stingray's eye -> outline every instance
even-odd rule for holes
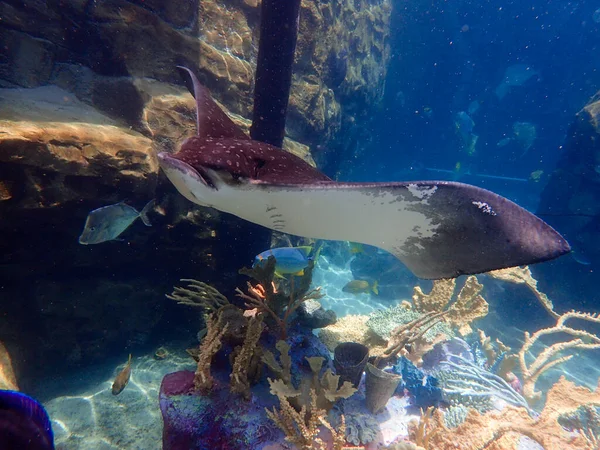
[[[90,231],[94,231],[97,229],[95,227],[91,227],[90,230]]]

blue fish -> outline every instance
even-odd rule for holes
[[[39,450],[54,450],[54,439],[49,416],[42,405],[34,399],[17,391],[5,390],[0,390],[0,449]]]
[[[304,269],[308,266],[309,262],[317,258],[320,249],[314,252],[312,246],[302,246],[298,247],[283,247],[270,249],[261,253],[255,257],[253,267],[262,266],[271,255],[276,258],[275,274],[280,277],[286,274],[292,274],[300,276],[304,275]]]
[[[147,216],[147,214],[154,205],[154,200],[150,200],[140,213],[134,208],[122,202],[93,210],[88,214],[83,231],[79,238],[79,243],[84,245],[100,243],[116,239],[122,233],[139,217],[146,226],[152,226]]]

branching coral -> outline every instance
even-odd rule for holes
[[[491,338],[487,336],[483,330],[478,330],[479,338],[479,343],[486,357],[488,369],[509,383],[515,382],[516,378],[513,371],[517,364],[518,360],[518,356],[514,354],[508,354],[512,349],[496,338],[495,345],[492,343]]]
[[[292,361],[289,354],[290,346],[285,341],[281,340],[276,343],[276,347],[280,354],[280,362],[277,362],[272,352],[265,350],[262,359],[263,361],[275,374],[280,379],[287,385],[291,385],[291,367]]]
[[[228,329],[228,324],[223,323],[220,316],[215,313],[208,317],[207,326],[207,333],[200,346],[197,368],[195,374],[194,381],[194,385],[197,390],[204,394],[208,393],[214,384],[214,381],[210,371],[210,368],[213,356],[218,352],[222,345],[221,339]]]
[[[565,322],[572,319],[577,319],[593,323],[600,324],[600,316],[572,311],[560,316],[553,327],[542,329],[532,334],[525,332],[525,338],[524,343],[518,354],[520,368],[523,378],[523,395],[531,405],[535,403],[541,398],[541,392],[535,390],[535,384],[542,373],[555,366],[571,359],[574,355],[559,356],[560,353],[567,350],[600,349],[600,337],[582,329],[578,329],[567,326]],[[572,336],[572,340],[552,344],[545,349],[528,365],[526,354],[539,339],[544,336],[559,334],[563,333]]]
[[[220,308],[230,304],[227,298],[215,288],[203,282],[192,279],[181,279],[180,281],[189,283],[187,287],[175,287],[172,293],[165,296],[179,304],[190,306],[203,308],[208,313],[216,312]]]
[[[286,441],[290,442],[302,450],[327,450],[327,445],[318,437],[320,425],[324,425],[333,435],[333,450],[342,450],[345,444],[345,424],[343,414],[341,418],[341,423],[337,431],[325,419],[326,411],[317,407],[317,392],[311,388],[309,403],[302,406],[298,412],[293,408],[289,401],[289,397],[298,397],[300,393],[292,390],[281,380],[274,381],[269,379],[272,394],[277,396],[280,402],[280,409],[266,410],[267,416],[284,432]]]
[[[518,435],[526,436],[539,444],[546,450],[594,450],[593,443],[590,439],[582,434],[573,434],[564,429],[559,422],[560,417],[574,412],[583,406],[600,406],[600,388],[593,392],[586,388],[574,384],[561,377],[548,393],[545,407],[537,417],[531,417],[526,409],[507,406],[502,410],[483,414],[471,409],[464,423],[453,429],[445,427],[442,411],[436,411],[429,422],[432,431],[428,431],[429,439],[427,450],[454,450],[458,449],[481,450],[516,450]],[[416,440],[417,436],[413,425],[410,434],[412,440]]]
[[[0,342],[0,389],[15,390],[19,390],[17,383],[10,356],[6,348],[2,342]]]
[[[280,330],[280,339],[287,339],[287,324],[292,314],[304,301],[320,298],[324,295],[320,292],[321,287],[311,290],[309,289],[314,265],[314,261],[309,261],[308,267],[304,270],[304,274],[300,279],[299,288],[295,289],[295,279],[291,278],[289,294],[285,294],[276,290],[273,280],[275,272],[275,258],[270,256],[265,264],[249,269],[245,268],[240,270],[240,273],[250,276],[260,283],[255,286],[248,282],[248,294],[244,293],[237,287],[236,291],[237,295],[246,301],[246,307],[254,309],[269,316]]]
[[[470,324],[476,319],[484,317],[488,314],[489,306],[483,297],[479,294],[483,288],[475,276],[469,276],[466,280],[464,285],[460,291],[455,302],[451,303],[456,284],[455,279],[434,281],[432,291],[428,294],[423,293],[420,287],[416,286],[413,292],[413,303],[415,310],[422,313],[439,312],[446,310],[448,314],[445,319],[449,323],[463,336],[469,334],[473,331]]]
[[[272,371],[282,379],[279,380],[287,387],[288,397],[292,398],[293,405],[299,410],[302,405],[307,405],[310,401],[309,396],[312,391],[316,392],[318,408],[328,412],[337,400],[343,398],[347,398],[354,394],[356,390],[349,381],[345,381],[340,388],[339,384],[340,376],[334,375],[331,369],[327,369],[321,378],[319,375],[325,358],[317,357],[306,358],[312,371],[312,377],[307,377],[303,378],[298,389],[296,389],[291,380],[291,359],[288,353],[290,348],[288,344],[283,341],[279,341],[276,346],[280,353],[280,358],[281,364],[276,361],[274,355],[267,350],[263,356],[263,360]]]
[[[430,449],[430,442],[436,435],[439,431],[431,422],[433,416],[434,408],[429,406],[424,412],[421,408],[421,417],[417,424],[413,422],[409,428],[409,432],[412,440],[419,446],[425,449]]]
[[[417,319],[404,325],[401,325],[391,332],[387,347],[381,355],[377,356],[374,364],[377,368],[383,359],[395,358],[401,354],[415,363],[422,362],[422,355],[433,347],[436,343],[431,343],[427,344],[423,339],[424,335],[447,315],[448,311],[430,312]],[[412,350],[412,356],[410,346],[415,346]]]
[[[557,319],[560,316],[554,310],[553,304],[546,294],[540,291],[537,286],[537,280],[534,279],[528,266],[524,266],[522,267],[515,267],[503,269],[487,272],[487,275],[497,279],[517,284],[525,284],[530,289],[541,304],[551,316]]]
[[[437,280],[433,282],[433,288],[429,294],[424,293],[418,285],[413,290],[412,300],[415,310],[423,313],[432,312],[438,312],[444,310],[453,297],[456,284],[456,278],[448,279]]]
[[[257,346],[260,336],[264,327],[262,320],[262,316],[258,315],[250,318],[248,325],[245,339],[243,345],[236,348],[236,355],[232,367],[232,372],[230,375],[230,390],[234,393],[240,393],[246,399],[250,399],[250,379],[256,379],[259,371],[260,351],[260,346]]]

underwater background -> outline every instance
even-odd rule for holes
[[[539,216],[568,240],[573,252],[558,259],[507,272],[458,278],[456,284],[418,279],[393,256],[376,248],[348,242],[315,241],[277,233],[215,209],[198,206],[183,198],[160,169],[157,152],[175,153],[185,138],[196,134],[195,102],[176,66],[190,67],[240,129],[250,130],[261,17],[261,0],[162,0],[6,1],[0,2],[0,387],[39,399],[51,418],[56,449],[130,449],[423,448],[428,449],[600,448],[599,338],[600,202],[600,3],[589,1],[540,1],[302,0],[283,147],[335,180],[364,182],[446,180],[472,184],[500,194]],[[293,261],[300,269],[258,272],[255,257],[270,248],[307,247]],[[379,369],[397,385],[375,406],[366,379]],[[340,380],[331,378],[369,359],[373,372]],[[84,230],[109,225],[108,239],[84,237]],[[272,315],[260,307],[271,302],[279,304]],[[287,252],[272,255],[283,265]],[[301,405],[313,412],[300,418]],[[101,225],[89,221],[95,211]]]

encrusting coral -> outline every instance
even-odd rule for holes
[[[379,354],[385,349],[386,341],[375,334],[367,324],[370,316],[362,315],[354,315],[350,314],[339,318],[336,323],[327,326],[319,330],[318,337],[332,353],[340,342],[353,342],[365,345],[370,348],[370,354],[375,356]]]
[[[531,417],[526,408],[517,408],[513,406],[507,406],[500,411],[495,411],[482,414],[474,410],[470,410],[464,422],[456,428],[450,429],[445,426],[442,410],[437,410],[427,422],[428,428],[424,435],[415,423],[410,425],[409,432],[411,439],[428,450],[516,450],[519,436],[525,436],[541,445],[546,450],[595,450],[593,441],[582,433],[573,433],[566,430],[558,423],[561,417],[573,413],[583,406],[600,406],[600,387],[593,391],[575,384],[562,377],[549,390],[544,408],[537,417]]]

